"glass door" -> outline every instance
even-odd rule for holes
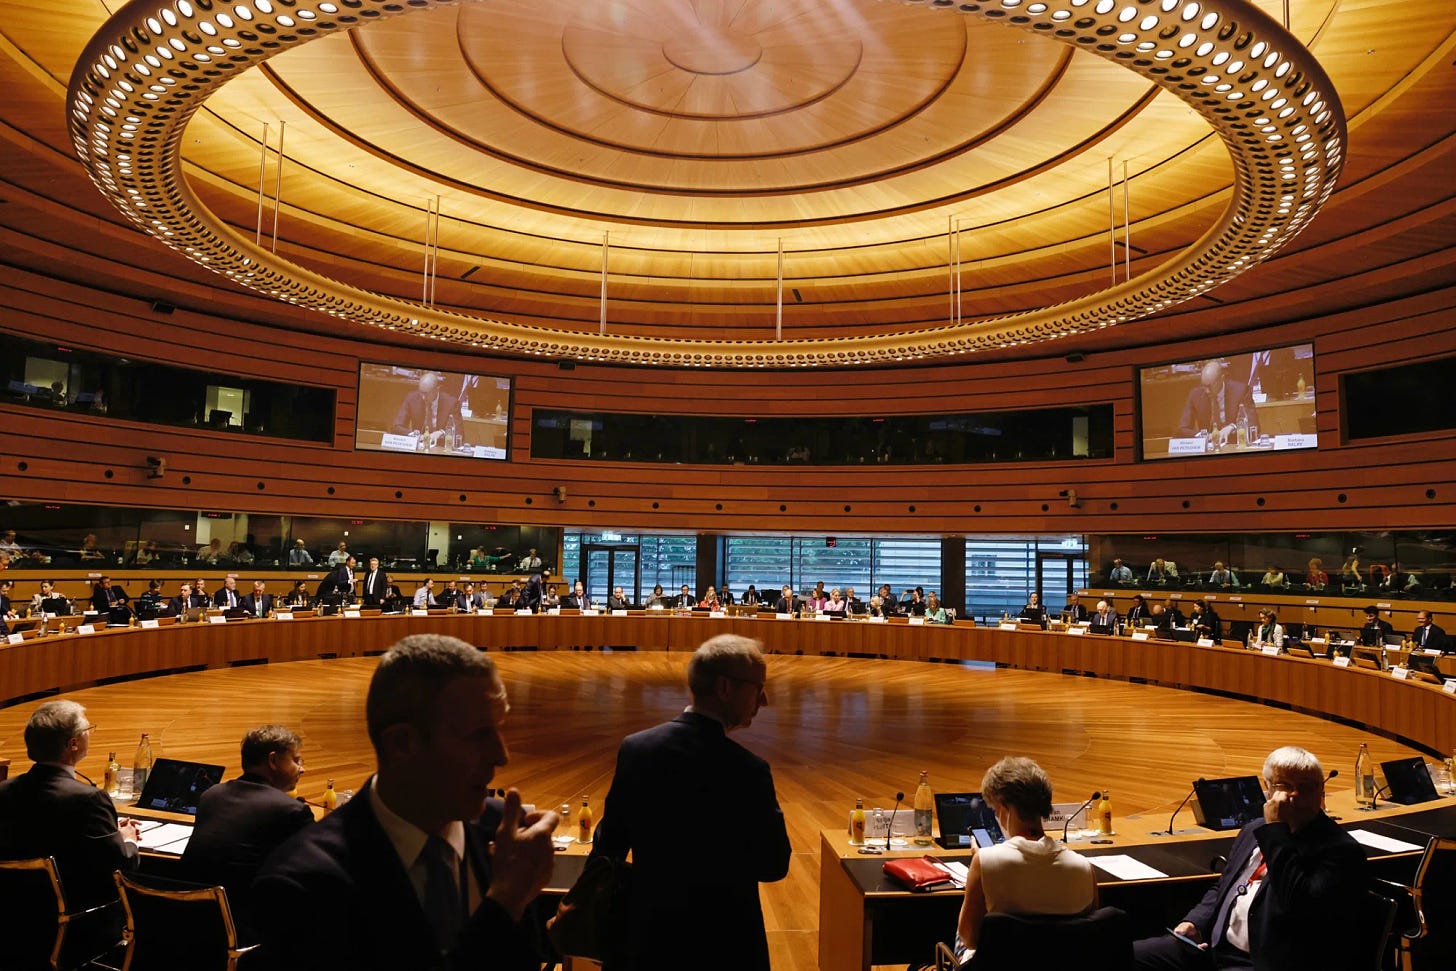
[[[1072,593],[1076,592],[1077,564],[1085,560],[1084,555],[1036,550],[1034,588],[1049,616],[1053,618],[1058,616]]]
[[[583,580],[588,596],[592,602],[604,605],[608,596],[616,586],[622,586],[629,602],[636,604],[642,601],[640,586],[641,558],[639,544],[609,544],[593,543],[582,546]]]

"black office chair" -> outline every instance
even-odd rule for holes
[[[955,971],[958,967],[977,971],[1024,971],[1029,968],[1075,967],[1080,971],[1126,971],[1131,967],[1133,955],[1131,926],[1125,912],[1113,907],[1103,907],[1088,915],[1068,917],[992,913],[984,918],[976,952],[966,965],[957,965],[951,948],[942,943],[936,945],[935,971]]]
[[[1356,938],[1356,960],[1350,967],[1367,967],[1375,971],[1383,971],[1390,939],[1395,924],[1397,912],[1397,901],[1374,888],[1366,892],[1363,911],[1353,916],[1358,925]]]
[[[1388,964],[1402,971],[1414,971],[1413,943],[1426,937],[1429,929],[1425,913],[1424,890],[1426,879],[1438,854],[1442,852],[1456,852],[1456,840],[1431,837],[1408,885],[1380,878],[1374,881],[1376,892],[1392,897],[1396,902],[1397,907],[1393,932],[1394,941],[1389,947],[1395,959]]]
[[[3,971],[31,971],[42,968],[64,971],[90,966],[118,948],[120,943],[118,903],[114,901],[87,908],[73,909],[67,902],[54,857],[0,861],[0,900],[6,901],[0,911],[0,966]]]
[[[126,919],[124,936],[126,945],[121,971],[175,971],[184,967],[190,971],[236,971],[241,960],[258,945],[241,946],[224,887],[206,886],[118,872],[115,877]]]

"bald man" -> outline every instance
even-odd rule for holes
[[[391,430],[394,434],[427,436],[426,448],[434,448],[440,443],[453,418],[458,428],[460,420],[459,403],[457,399],[441,391],[442,380],[438,374],[427,372],[420,377],[417,389],[409,393],[401,404]]]
[[[1189,391],[1179,423],[1179,437],[1192,438],[1208,431],[1211,440],[1220,445],[1228,444],[1236,433],[1240,407],[1244,409],[1251,420],[1256,417],[1256,407],[1247,385],[1240,382],[1226,379],[1224,363],[1212,359],[1203,366],[1200,384]]]

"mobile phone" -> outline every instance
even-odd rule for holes
[[[1172,929],[1168,927],[1167,932],[1181,942],[1195,949],[1202,951],[1204,950],[1201,944],[1191,938]]]

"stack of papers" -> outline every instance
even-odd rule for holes
[[[141,849],[157,852],[180,855],[185,849],[193,829],[192,825],[146,820],[137,820],[141,829],[138,844]]]

